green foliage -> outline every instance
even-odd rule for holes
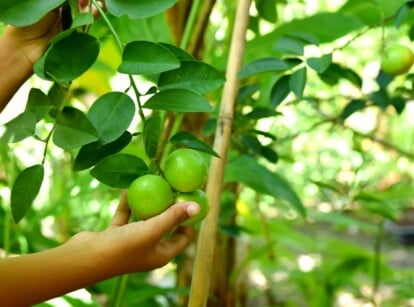
[[[231,285],[249,281],[246,297],[260,300],[256,305],[317,306],[339,305],[345,294],[356,305],[374,301],[385,306],[403,306],[412,298],[413,269],[396,263],[394,256],[409,253],[388,230],[380,227],[400,220],[412,206],[413,139],[412,132],[414,77],[412,71],[397,77],[386,75],[378,66],[385,46],[401,43],[412,47],[414,29],[412,1],[323,1],[314,2],[253,0],[244,62],[238,73],[240,84],[228,157],[219,157],[211,146],[217,123],[231,119],[218,116],[236,4],[227,1],[215,6],[208,25],[193,54],[175,44],[174,27],[163,12],[178,2],[173,0],[139,1],[106,1],[108,13],[95,21],[91,13],[78,13],[76,1],[70,1],[72,22],[68,28],[52,41],[48,49],[35,66],[34,86],[28,93],[26,106],[2,127],[0,162],[0,241],[7,252],[21,253],[38,251],[61,243],[79,230],[103,230],[110,220],[111,204],[117,201],[119,189],[125,189],[137,177],[150,173],[158,173],[162,157],[173,148],[188,147],[219,158],[227,158],[225,183],[223,187],[219,231],[239,247],[228,281]],[[176,286],[171,280],[178,270],[172,265],[154,274],[133,274],[125,281],[112,279],[88,288],[88,293],[106,298],[112,305],[117,298],[126,306],[178,306],[178,295],[188,296],[189,289]],[[0,21],[16,25],[30,25],[65,1],[1,1]],[[64,300],[75,306],[99,306],[93,297],[89,303],[67,296]],[[161,275],[165,278],[158,283],[150,282]],[[51,234],[44,231],[51,222]],[[387,289],[388,296],[381,295],[382,288]],[[50,192],[38,193],[41,188]]]

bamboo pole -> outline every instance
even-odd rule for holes
[[[217,228],[220,206],[220,196],[224,177],[224,173],[227,153],[232,131],[234,109],[239,88],[239,82],[237,75],[243,60],[245,45],[245,40],[249,17],[249,11],[251,0],[238,0],[234,29],[231,42],[226,75],[226,82],[224,86],[219,115],[213,148],[219,154],[220,158],[212,158],[206,190],[207,195],[210,203],[210,211],[206,218],[202,223],[198,239],[197,249],[197,253],[194,266],[189,302],[188,307],[202,307],[206,306],[209,292],[213,262]]]

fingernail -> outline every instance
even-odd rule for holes
[[[200,208],[198,204],[196,203],[189,203],[189,204],[186,208],[187,213],[189,217],[195,216],[196,215],[200,212]]]

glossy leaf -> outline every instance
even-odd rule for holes
[[[4,23],[9,24],[20,27],[27,26],[33,24],[38,21],[49,12],[61,5],[66,1],[64,0],[50,0],[46,1],[30,0],[9,0],[5,1],[0,1],[0,21]]]
[[[307,77],[307,71],[306,66],[302,68],[297,70],[291,75],[289,82],[289,87],[299,100],[303,97],[303,93],[306,85]]]
[[[111,187],[116,188],[128,188],[132,181],[148,172],[148,168],[144,161],[136,156],[128,154],[118,154],[116,155],[108,156],[96,164],[96,165],[90,172],[92,176],[101,182]]]
[[[173,6],[178,0],[106,0],[105,2],[109,12],[116,16],[120,16],[127,15],[132,19],[143,18],[149,17],[155,15],[164,11]]]
[[[321,80],[330,85],[334,85],[340,82],[338,81],[343,79],[347,80],[359,88],[362,86],[362,81],[359,75],[352,70],[348,68],[342,66],[336,63],[331,63],[327,69],[318,75],[321,79]]]
[[[386,90],[382,89],[378,89],[380,90],[374,92],[370,94],[369,95],[370,98],[374,103],[376,105],[382,109],[385,110],[390,103],[390,99]]]
[[[184,146],[190,148],[191,148],[204,152],[213,156],[219,157],[219,155],[208,145],[202,141],[192,134],[186,131],[180,131],[171,137],[169,140],[170,143],[180,146]]]
[[[174,89],[186,89],[195,91],[201,94],[204,94],[216,89],[223,85],[225,81],[224,75],[211,66],[205,63],[197,61],[184,61],[179,68],[162,73],[158,81],[159,90]]]
[[[145,41],[134,41],[125,46],[122,57],[122,62],[118,69],[119,72],[129,74],[149,75],[161,73],[170,70],[178,68],[180,66],[180,62],[175,55],[162,45],[153,42]]]
[[[144,127],[143,134],[145,150],[147,156],[151,159],[155,158],[157,156],[158,148],[161,132],[161,119],[159,116],[155,116],[146,120]]]
[[[69,82],[80,76],[90,68],[95,62],[98,56],[100,47],[98,40],[93,36],[83,33],[72,31],[68,36],[65,32],[56,40],[42,57],[35,65],[35,71],[37,75],[48,80],[63,82]]]
[[[355,99],[357,100],[353,100],[348,103],[343,110],[340,116],[341,119],[344,120],[357,111],[361,110],[362,109],[366,106],[366,102],[367,101],[363,100]]]
[[[89,120],[95,128],[103,145],[112,142],[118,138],[128,129],[135,114],[135,105],[132,99],[127,95],[121,92],[110,92],[98,98],[92,105],[87,115]]]
[[[260,107],[256,107],[250,112],[242,116],[245,118],[253,120],[257,120],[263,118],[273,117],[276,116],[281,115],[280,113],[276,111],[272,108]]]
[[[53,142],[59,147],[63,149],[68,150],[76,148],[96,141],[100,138],[92,123],[88,119],[84,113],[77,109],[72,107],[65,107],[62,111],[56,114],[56,125],[55,130],[53,136]]]
[[[176,46],[171,44],[165,43],[160,42],[159,44],[164,47],[166,48],[177,57],[178,60],[183,61],[195,61],[196,59],[189,53],[185,50]]]
[[[287,181],[275,172],[273,172],[257,162],[254,158],[246,155],[243,155],[230,161],[227,166],[225,178],[227,182],[238,182],[247,186],[260,193],[272,196],[278,199],[284,200],[291,204],[302,217],[306,216],[306,210],[302,202],[296,193]]]
[[[124,148],[131,142],[132,136],[127,130],[118,139],[110,143],[103,145],[100,141],[91,143],[83,146],[78,153],[75,159],[74,164],[74,170],[77,171],[87,169],[93,166],[101,160],[110,155],[114,154],[118,152]]]
[[[14,221],[18,223],[26,214],[40,190],[44,175],[44,169],[42,165],[34,165],[23,170],[17,177],[12,187],[11,194],[11,208]]]
[[[91,24],[94,22],[94,18],[93,14],[88,12],[89,13],[81,13],[76,16],[75,17],[72,22],[71,27],[72,28],[77,28]]]
[[[238,75],[240,78],[244,78],[252,76],[257,74],[275,71],[280,72],[286,71],[292,67],[286,61],[276,58],[261,58],[263,59],[256,60],[246,65],[239,71]]]
[[[52,109],[53,105],[52,101],[51,101],[47,95],[43,93],[40,89],[34,88],[32,88],[29,93],[28,101],[26,106],[26,110],[29,111],[35,115],[37,121],[41,120]]]
[[[153,96],[144,104],[144,108],[152,109],[157,110],[163,110],[179,112],[209,112],[214,111],[210,103],[207,99],[200,95],[194,92],[188,90],[180,89],[171,89],[169,90],[161,91]]]
[[[285,75],[278,79],[273,86],[271,90],[270,97],[271,107],[274,108],[281,104],[291,91],[290,87],[289,86],[291,75],[289,74],[290,75]]]
[[[322,55],[321,57],[316,57],[308,58],[307,60],[307,64],[314,70],[319,73],[323,73],[329,66],[332,62],[332,54],[329,53],[329,54]]]
[[[5,142],[12,143],[18,142],[22,140],[35,134],[36,122],[37,122],[36,117],[33,113],[29,111],[25,111],[10,121],[5,125],[5,130],[2,136],[1,135],[1,140]]]
[[[304,48],[306,44],[302,40],[295,37],[287,36],[282,36],[282,37],[278,39],[273,47],[273,50],[283,53],[288,54],[290,54],[302,56],[304,53]]]
[[[260,17],[272,23],[276,22],[277,20],[277,15],[276,4],[274,0],[256,0],[255,5],[256,3],[256,8]]]

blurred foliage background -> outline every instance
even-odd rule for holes
[[[414,35],[412,1],[360,0],[257,0],[252,3],[244,66],[240,72],[241,88],[237,107],[226,183],[223,188],[217,258],[228,261],[212,287],[212,306],[414,306],[413,217],[414,126],[413,73],[409,73],[392,78],[380,72],[380,61],[386,45],[403,44],[412,47]],[[73,172],[74,153],[50,147],[47,154],[46,182],[27,216],[17,226],[12,220],[9,206],[10,186],[19,170],[38,161],[43,153],[36,140],[27,139],[16,144],[0,143],[0,248],[12,254],[34,252],[58,245],[79,231],[104,229],[117,203],[119,192],[98,182],[87,172]],[[173,263],[154,272],[130,275],[120,306],[183,306],[188,292],[195,244]],[[108,91],[121,89],[125,80],[115,72],[121,57],[102,19],[94,23],[90,32],[104,42],[99,58],[92,68],[75,81],[71,89],[73,104],[85,108],[96,97]],[[224,72],[234,20],[236,1],[217,0],[214,4],[194,55]],[[171,15],[164,13],[150,18],[137,20],[110,17],[124,43],[137,40],[177,43],[177,27],[185,18],[171,20]],[[112,279],[40,305],[45,306],[107,306],[116,291],[118,280]],[[49,88],[50,84],[33,76],[0,116],[2,125],[16,115],[26,100],[29,87]],[[189,117],[186,128],[210,141],[214,131],[215,113],[196,125]],[[137,137],[124,151],[137,154],[142,148]],[[221,89],[208,95],[213,105],[219,105]],[[300,201],[285,193],[287,187],[298,194]],[[279,69],[278,58],[293,66]],[[178,1],[177,7],[185,13],[186,1]],[[148,86],[148,80],[141,80],[141,86]]]

